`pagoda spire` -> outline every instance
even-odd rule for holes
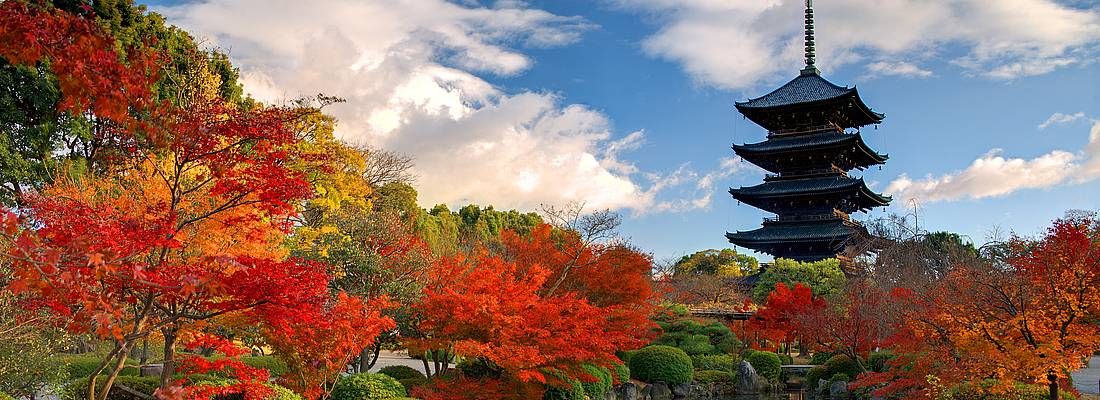
[[[812,0],[805,0],[806,9],[805,10],[805,61],[806,67],[800,72],[804,75],[813,74],[819,74],[819,70],[815,66],[814,24],[814,20],[812,4]]]

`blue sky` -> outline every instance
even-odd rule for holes
[[[343,138],[408,153],[416,158],[423,205],[475,203],[530,210],[540,205],[583,200],[592,206],[616,208],[624,214],[623,234],[661,259],[704,249],[727,247],[723,232],[756,228],[764,214],[729,198],[727,187],[758,184],[763,173],[732,158],[731,143],[762,141],[765,132],[736,113],[732,102],[761,95],[794,77],[801,66],[801,5],[798,1],[645,0],[446,3],[426,0],[403,2],[333,2],[302,9],[301,5],[220,1],[152,6],[214,47],[225,49],[242,69],[246,89],[267,102],[318,92],[345,97],[349,102],[331,110],[340,120]],[[963,1],[951,6],[904,1],[837,0],[817,2],[819,59],[825,77],[840,85],[857,85],[866,104],[887,115],[884,125],[863,131],[871,146],[892,157],[885,166],[862,174],[875,188],[895,195],[895,204],[870,216],[907,212],[903,198],[919,198],[922,223],[927,229],[960,232],[981,243],[992,228],[1032,235],[1069,209],[1097,209],[1100,184],[1100,68],[1096,63],[1100,40],[1100,6],[1086,2],[1021,0],[1007,8],[1001,2]]]

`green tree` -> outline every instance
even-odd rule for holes
[[[769,295],[775,288],[777,283],[781,282],[791,287],[796,283],[801,283],[811,288],[814,295],[830,298],[843,294],[846,281],[838,260],[830,259],[812,262],[802,262],[782,258],[776,260],[766,268],[753,290],[753,300],[762,305]]]
[[[758,261],[752,256],[737,253],[734,249],[727,248],[719,250],[713,249],[703,250],[683,257],[674,264],[673,273],[678,275],[687,274],[698,274],[728,276],[740,276],[755,273],[759,267]]]
[[[16,66],[0,57],[0,129],[4,134],[0,139],[0,204],[18,205],[24,193],[37,190],[50,183],[62,164],[67,166],[70,173],[100,166],[116,152],[118,143],[95,136],[108,123],[92,115],[72,115],[58,110],[61,99],[57,77],[50,72],[48,61],[32,67]],[[251,104],[251,99],[243,97],[237,69],[230,64],[226,55],[218,52],[202,50],[193,38],[183,30],[165,23],[164,18],[129,0],[98,0],[90,2],[91,18],[95,18],[99,26],[115,38],[116,50],[124,60],[128,51],[137,48],[149,48],[170,61],[163,63],[159,81],[153,86],[154,100],[177,102],[193,89],[190,85],[198,75],[211,85],[214,94],[227,101],[243,105]],[[46,4],[76,14],[85,15],[85,1],[55,0]]]

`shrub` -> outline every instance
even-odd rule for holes
[[[670,385],[675,385],[692,381],[693,370],[691,358],[682,350],[674,347],[658,345],[654,345],[638,350],[631,358],[629,366],[632,378],[647,382],[663,382]]]
[[[397,397],[403,397],[407,395],[405,388],[395,379],[387,375],[374,373],[360,373],[343,377],[336,383],[331,394],[331,400],[364,400],[391,399]]]
[[[821,365],[828,361],[834,355],[826,352],[817,352],[812,355],[810,360],[810,364],[817,365]]]
[[[543,397],[544,400],[585,400],[585,392],[584,388],[579,380],[569,378],[562,376],[558,377],[565,380],[564,386],[552,386],[548,387]]]
[[[779,381],[781,370],[781,362],[778,355],[775,353],[763,351],[757,351],[748,355],[746,359],[753,367],[758,374],[773,382]]]
[[[735,371],[735,361],[732,355],[725,354],[721,354],[719,355],[697,355],[691,357],[694,369],[698,371],[703,370],[711,370],[724,371],[732,373]]]
[[[836,373],[828,380],[830,387],[833,383],[838,382],[849,382],[852,380],[850,376],[846,374],[842,373]]]
[[[503,369],[488,360],[481,358],[466,358],[457,363],[456,367],[464,377],[473,379],[488,378],[499,378],[503,373]]]
[[[736,376],[733,373],[721,370],[699,370],[694,373],[694,381],[701,383],[726,382],[732,382]]]
[[[630,380],[631,376],[630,370],[626,363],[615,364],[615,378],[617,379],[617,383],[624,383]]]
[[[245,356],[240,358],[241,362],[250,367],[264,369],[268,371],[272,377],[278,377],[286,374],[288,370],[288,366],[284,361],[273,356]]]
[[[378,373],[384,374],[400,381],[406,379],[412,379],[414,378],[427,380],[426,375],[418,370],[404,365],[394,365],[381,368]]]
[[[108,394],[107,399],[112,400],[125,400],[134,399],[133,395],[127,393],[118,387],[120,384],[136,391],[152,396],[155,391],[159,386],[159,377],[148,377],[120,376],[116,378],[114,385]],[[85,398],[89,377],[82,377],[71,381],[63,386],[59,394],[60,399],[73,400],[79,400]],[[97,379],[97,390],[101,390],[105,383],[105,379]]]
[[[11,396],[5,393],[0,392],[0,400],[14,400]]]
[[[400,379],[398,380],[407,391],[411,391],[415,387],[423,385],[428,382],[426,378],[406,378],[404,379]]]
[[[884,372],[890,367],[886,364],[895,357],[888,351],[872,352],[868,357],[867,364],[867,368],[874,372]]]
[[[119,375],[122,376],[140,376],[140,368],[136,366],[125,366],[120,370]]]
[[[265,400],[302,400],[301,396],[293,391],[285,387],[275,384],[266,384],[269,388],[273,389],[274,393],[268,396]]]
[[[777,353],[781,361],[782,366],[783,365],[789,365],[794,364],[793,357],[787,354]]]
[[[637,352],[637,350],[629,350],[627,351],[620,351],[616,353],[618,357],[624,364],[628,365],[633,354]]]
[[[820,379],[823,379],[827,376],[828,370],[824,365],[819,365],[810,369],[807,373],[805,377],[805,383],[804,385],[809,393],[814,393]]]
[[[970,382],[964,383],[949,389],[946,398],[952,400],[1044,400],[1049,398],[1049,388],[1044,385],[1036,385],[1017,382],[1012,385],[1012,389],[1005,393],[997,392],[993,392],[989,390],[999,383],[995,380],[984,380],[977,384]],[[1072,394],[1061,390],[1058,398],[1070,400],[1076,399]]]
[[[611,371],[606,368],[589,365],[584,365],[583,367],[587,373],[596,378],[596,381],[590,382],[582,380],[581,385],[585,394],[591,399],[603,399],[612,388],[612,378]]]
[[[840,373],[846,374],[850,377],[857,377],[862,372],[858,365],[852,359],[845,355],[836,355],[831,358],[824,364],[830,375]]]
[[[690,355],[711,354],[717,353],[717,349],[710,341],[711,337],[701,334],[696,334],[692,335],[683,335],[679,341],[678,347],[688,354]]]
[[[72,380],[89,377],[99,366],[102,360],[99,356],[92,354],[60,354],[53,356],[59,363],[63,365],[67,374],[68,380]]]

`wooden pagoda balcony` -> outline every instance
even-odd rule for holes
[[[834,209],[830,214],[810,214],[788,215],[782,215],[774,217],[767,217],[763,218],[763,223],[794,222],[824,221],[829,220],[842,220],[846,222],[850,222],[850,218],[849,214],[839,210]]]
[[[787,129],[783,129],[771,131],[768,132],[768,137],[779,137],[813,133],[831,130],[834,130],[841,133],[844,133],[844,128],[837,124],[830,122],[825,124],[799,127]]]
[[[782,174],[766,173],[764,180],[769,181],[779,179],[788,179],[809,177],[825,175],[838,175],[843,177],[847,177],[847,171],[835,165],[831,165],[830,168],[815,169],[802,171],[796,174],[786,173]]]

